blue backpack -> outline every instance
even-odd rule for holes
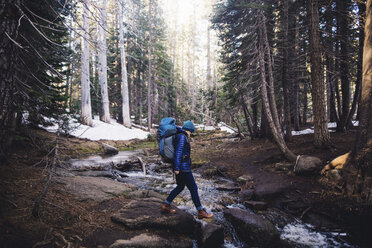
[[[157,133],[157,139],[159,146],[159,152],[164,162],[168,162],[169,163],[173,162],[174,158],[174,153],[176,142],[176,136],[178,132],[176,126],[175,122],[176,123],[175,119],[170,117],[166,117],[161,120]]]

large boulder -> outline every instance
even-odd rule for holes
[[[193,243],[191,239],[189,238],[179,238],[179,237],[171,239],[166,239],[157,235],[144,233],[127,240],[118,240],[113,244],[109,247],[112,248],[189,248],[193,247]]]
[[[296,163],[294,167],[294,171],[296,175],[313,175],[318,174],[321,169],[323,164],[321,160],[317,157],[303,155],[298,157]]]
[[[64,189],[68,192],[72,194],[79,200],[93,200],[99,202],[110,199],[118,195],[125,193],[131,192],[138,189],[136,187],[128,184],[116,182],[111,179],[98,177],[74,176],[67,176],[63,177],[58,177],[54,178],[55,182],[63,185]]]
[[[202,247],[209,247],[213,248],[216,247],[220,247],[224,242],[224,230],[223,226],[210,223],[205,221],[201,221],[200,224],[199,236],[198,238],[200,243]]]
[[[279,247],[281,242],[279,233],[275,227],[271,222],[256,214],[252,213],[245,210],[235,208],[225,209],[224,214],[225,218],[233,225],[238,236],[250,246],[265,247]]]
[[[105,143],[101,143],[101,147],[102,147],[104,153],[109,155],[113,155],[118,154],[119,150],[118,152],[118,149],[113,146],[110,145]]]
[[[155,198],[144,198],[140,199],[131,201],[121,209],[119,213],[116,214],[111,217],[112,221],[124,225],[127,229],[141,230],[146,229],[163,230],[167,230],[175,232],[179,234],[183,234],[190,235],[194,234],[194,232],[196,225],[193,216],[189,214],[184,211],[174,207],[176,210],[176,214],[165,214],[161,212],[161,206],[164,202],[162,200]]]

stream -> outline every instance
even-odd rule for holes
[[[192,172],[198,186],[199,195],[203,206],[207,211],[215,213],[214,222],[217,224],[223,225],[225,229],[225,239],[223,247],[227,248],[244,247],[250,247],[240,240],[236,234],[231,224],[224,217],[223,208],[240,208],[252,212],[251,210],[239,202],[238,192],[239,188],[233,181],[221,177],[213,179],[209,179],[203,178],[200,174]],[[320,230],[311,225],[291,216],[274,209],[269,209],[259,214],[271,221],[279,231],[281,239],[287,240],[292,247],[358,247],[345,242],[348,234],[339,230]],[[145,190],[152,190],[162,194],[166,197],[176,185],[175,180],[168,165],[157,162],[148,162],[147,164],[145,160],[147,174],[145,176],[140,167],[136,167],[124,172],[126,176],[119,180]],[[103,156],[97,155],[86,158],[70,160],[70,164],[73,169],[87,169],[109,167],[122,164],[139,154],[137,152],[119,152],[119,154],[112,156]],[[189,191],[186,188],[173,202],[177,207],[186,211],[196,217],[197,212],[192,202]],[[194,242],[194,247],[197,247],[197,242]],[[156,156],[155,158],[149,160],[156,160]]]

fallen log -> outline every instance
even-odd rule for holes
[[[148,131],[148,128],[143,126],[141,126],[133,123],[131,124],[133,128],[134,127],[145,131]]]

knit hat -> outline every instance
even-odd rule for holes
[[[189,120],[188,120],[186,121],[185,121],[182,127],[182,129],[192,132],[196,131],[195,130],[194,124]]]

